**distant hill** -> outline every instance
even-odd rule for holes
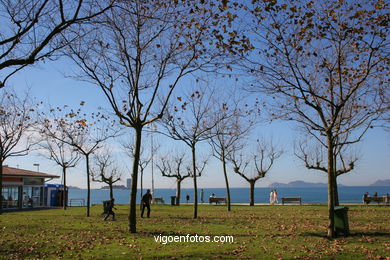
[[[287,183],[289,184],[275,182],[275,183],[270,184],[269,187],[272,188],[297,187],[327,187],[327,184],[325,183],[313,183],[301,181],[295,181],[291,182]],[[338,184],[338,186],[342,186],[344,185]]]
[[[113,189],[127,189],[127,187],[123,185],[113,185]],[[109,189],[109,186],[103,186],[99,189]]]
[[[82,189],[76,186],[67,186],[68,189]]]
[[[387,179],[383,180],[379,180],[370,185],[371,186],[390,186],[390,179]]]

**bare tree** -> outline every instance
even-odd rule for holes
[[[253,47],[253,53],[244,57],[243,67],[256,79],[252,89],[266,93],[274,117],[289,120],[294,120],[305,126],[309,134],[327,148],[328,198],[328,237],[334,237],[334,186],[335,180],[334,155],[335,147],[358,142],[379,116],[383,109],[381,96],[389,86],[386,79],[389,72],[388,62],[389,58],[388,23],[388,4],[384,1],[363,1],[356,2],[331,0],[326,2],[318,2],[302,0],[289,3],[278,3],[274,1],[258,1],[249,7],[248,15],[252,18],[253,23],[249,26],[252,30],[250,34]],[[351,136],[346,143],[340,143],[340,136],[350,131]]]
[[[67,174],[67,169],[72,168],[76,166],[80,159],[79,155],[76,152],[73,147],[62,141],[66,137],[63,132],[58,134],[62,135],[59,139],[53,138],[49,135],[46,135],[47,132],[40,132],[45,134],[40,146],[42,150],[42,155],[47,158],[54,161],[58,165],[62,168],[63,180],[63,194],[62,192],[63,209],[66,210],[67,208],[67,184],[66,180]]]
[[[108,2],[102,6],[102,1],[67,1],[61,0],[57,1],[43,0],[32,1],[28,0],[12,1],[0,0],[0,14],[2,18],[2,29],[0,33],[0,88],[4,87],[7,80],[14,74],[26,66],[45,59],[54,58],[56,51],[64,47],[68,41],[72,41],[81,36],[80,34],[74,34],[69,31],[72,27],[80,25],[95,17],[100,15],[113,6],[113,1]],[[61,39],[65,34],[67,41]]]
[[[269,171],[273,165],[275,160],[281,156],[282,152],[281,150],[277,150],[272,144],[267,145],[265,142],[260,142],[257,140],[257,148],[256,152],[249,156],[243,154],[242,151],[238,154],[238,149],[236,149],[230,154],[229,159],[232,163],[234,167],[233,170],[248,182],[250,186],[250,206],[254,206],[254,191],[256,182],[261,178],[264,178]],[[247,171],[253,172],[253,175],[248,174]]]
[[[300,142],[299,147],[295,149],[294,153],[298,158],[304,162],[307,169],[312,169],[321,171],[327,173],[326,164],[324,164],[324,159],[326,163],[326,159],[326,147],[317,144],[313,144],[309,150],[308,140],[305,142]],[[351,145],[340,145],[335,147],[334,148],[334,167],[335,171],[334,186],[334,194],[335,206],[339,205],[338,187],[337,182],[337,177],[343,174],[350,172],[355,168],[358,157],[348,149]],[[342,137],[344,141],[340,142],[336,142],[341,144],[346,143],[349,135],[349,133],[347,133]]]
[[[140,200],[141,198],[140,206],[142,210],[142,205],[143,187],[143,178],[145,170],[149,164],[151,161],[152,163],[152,155],[145,155],[145,150],[141,148],[139,161],[140,179],[140,189],[141,193]],[[134,144],[132,143],[127,143],[129,144],[124,144],[123,147],[127,152],[131,159],[132,158],[134,161]],[[158,150],[158,148],[155,149]]]
[[[90,156],[96,152],[102,146],[105,141],[118,135],[118,131],[113,131],[108,120],[110,119],[99,113],[93,114],[89,117],[85,114],[82,113],[80,109],[76,110],[71,110],[62,117],[55,115],[55,109],[51,109],[51,119],[45,118],[42,124],[42,131],[50,137],[63,142],[73,147],[81,155],[85,158],[87,182],[87,217],[90,217],[90,178],[91,174],[90,167]],[[65,109],[57,108],[58,112],[64,113]]]
[[[24,97],[19,98],[13,90],[12,89],[5,91],[3,90],[0,96],[0,196],[0,214],[2,213],[3,205],[2,187],[3,165],[5,160],[10,157],[21,156],[27,155],[28,152],[34,143],[29,132],[30,129],[35,125],[36,121],[33,115],[35,108],[28,97],[28,94]]]
[[[161,119],[172,94],[182,78],[196,71],[203,70],[210,70],[221,63],[220,54],[227,52],[222,48],[222,42],[226,39],[223,35],[228,35],[229,24],[234,17],[226,11],[225,4],[216,3],[212,0],[199,2],[185,1],[138,0],[135,1],[121,1],[117,3],[117,8],[113,8],[104,14],[104,18],[97,21],[93,28],[86,28],[88,36],[78,43],[73,43],[70,47],[70,56],[80,68],[81,72],[80,79],[89,81],[98,86],[104,94],[121,124],[135,130],[135,150],[132,171],[132,185],[130,197],[129,232],[136,233],[136,198],[142,130],[145,126],[157,120]],[[222,22],[226,23],[224,32],[218,29]]]
[[[167,131],[162,133],[173,139],[182,141],[191,149],[192,161],[192,173],[194,189],[194,218],[197,218],[198,201],[197,186],[197,177],[200,177],[201,173],[197,172],[196,149],[197,143],[208,140],[212,137],[212,131],[223,119],[220,114],[215,113],[215,98],[213,89],[206,87],[198,91],[196,90],[190,94],[186,94],[184,98],[180,97],[176,97],[179,103],[171,109],[167,111],[166,116],[162,121],[162,126]]]
[[[122,177],[122,173],[118,166],[115,163],[111,155],[107,149],[99,154],[96,154],[94,157],[96,161],[96,167],[92,170],[91,174],[92,178],[93,181],[105,183],[109,186],[110,198],[111,200],[114,199],[113,190],[113,186],[116,182],[120,181]]]
[[[219,122],[213,130],[213,137],[208,140],[213,150],[213,156],[220,160],[222,164],[226,187],[227,197],[227,210],[231,212],[231,206],[230,191],[227,170],[227,159],[235,149],[240,149],[239,144],[246,135],[247,135],[254,125],[254,121],[252,117],[256,111],[252,109],[246,109],[247,104],[241,104],[242,102],[233,101],[233,102],[224,103],[220,105],[220,111],[219,109],[220,116],[223,120]],[[232,95],[230,95],[228,99],[232,100]]]
[[[183,180],[187,178],[192,176],[192,172],[190,166],[185,165],[185,154],[183,153],[184,154],[179,154],[175,156],[165,157],[160,158],[160,163],[157,163],[157,166],[163,176],[173,178],[175,178],[177,187],[176,188],[176,205],[180,206],[181,190],[181,184]]]

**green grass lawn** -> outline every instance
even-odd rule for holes
[[[372,205],[366,206],[350,206],[349,217],[351,236],[330,240],[325,237],[327,221],[326,214],[327,210],[326,206],[234,206],[232,212],[227,212],[224,206],[200,205],[198,219],[192,219],[192,206],[186,205],[175,207],[164,205],[152,206],[152,218],[137,219],[138,234],[130,234],[127,230],[128,206],[117,206],[117,221],[102,221],[102,206],[93,206],[90,218],[85,217],[86,208],[71,208],[65,211],[58,209],[7,213],[0,215],[0,259],[9,259],[28,258],[32,259],[61,258],[69,259],[73,258],[94,259],[165,258],[178,259],[194,257],[199,258],[283,258],[287,259],[296,258],[302,259],[325,258],[350,259],[390,257],[390,207]],[[164,244],[155,242],[154,236],[165,235],[195,235],[216,236],[229,235],[234,237],[234,243],[195,243],[175,242]]]

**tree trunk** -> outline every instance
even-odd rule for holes
[[[3,161],[4,160],[0,159],[0,215],[2,214],[3,208],[3,181],[2,182],[3,178]]]
[[[137,187],[138,171],[140,155],[141,144],[142,130],[142,126],[137,126],[139,127],[135,127],[135,146],[134,157],[132,173],[132,185],[130,195],[130,207],[128,221],[129,219],[129,232],[134,233],[136,233],[136,203]]]
[[[198,205],[197,188],[196,163],[196,153],[195,144],[193,144],[192,147],[192,155],[193,173],[194,191],[194,214],[193,218],[196,219],[198,214],[197,215]]]
[[[329,220],[328,226],[327,235],[330,239],[331,238],[335,237],[334,226],[334,209],[335,205],[334,196],[335,193],[334,188],[335,183],[334,164],[333,159],[334,161],[333,148],[333,138],[331,133],[327,133],[327,138],[328,160],[328,222]]]
[[[254,194],[255,182],[253,181],[248,182],[250,183],[250,206],[254,206]]]
[[[339,200],[338,191],[337,176],[335,176],[334,179],[334,200],[335,206],[339,206]]]
[[[229,184],[228,179],[226,166],[225,153],[226,152],[222,151],[222,159],[223,169],[225,180],[226,185],[227,199],[227,210],[230,211],[231,211],[231,207],[230,192]]]
[[[90,178],[89,161],[89,154],[87,154],[85,155],[86,159],[86,163],[87,179],[87,217],[91,216],[90,215]]]
[[[109,182],[110,196],[110,200],[113,200],[114,199],[113,192],[113,183],[111,182]]]
[[[181,181],[183,180],[177,179],[177,183],[176,194],[176,205],[179,206],[180,204],[181,187]]]
[[[63,209],[66,210],[67,208],[67,201],[66,190],[67,192],[66,186],[67,188],[66,183],[66,167],[63,167],[63,194],[62,192],[63,196]]]

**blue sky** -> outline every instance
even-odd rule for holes
[[[63,76],[72,74],[72,64],[63,59],[29,67],[15,75],[8,83],[21,92],[29,88],[31,95],[38,101],[42,101],[53,106],[62,106],[66,104],[70,106],[77,106],[81,101],[85,101],[87,110],[92,111],[99,107],[107,107],[107,102],[98,88],[88,83],[65,77]],[[258,124],[254,135],[267,139],[271,139],[282,147],[285,151],[281,158],[276,161],[274,166],[266,177],[257,182],[258,187],[266,186],[274,182],[288,182],[298,180],[302,180],[310,182],[327,182],[326,174],[320,172],[306,169],[302,164],[293,154],[293,145],[299,136],[294,123],[278,122]],[[361,156],[354,171],[338,178],[340,183],[346,185],[368,185],[379,179],[389,179],[390,159],[390,133],[378,128],[374,128],[367,133],[363,141],[354,148]],[[36,170],[34,163],[40,163],[40,171],[60,175],[61,169],[52,162],[40,156],[35,151],[24,157],[9,158],[5,163],[12,167],[18,166],[24,169]],[[222,168],[219,161],[211,158],[203,176],[199,180],[199,187],[209,188],[214,187],[224,187]],[[125,179],[130,177],[131,160],[121,151],[120,141],[127,137],[122,137],[111,145],[118,158],[118,163],[124,166],[125,173],[121,184],[125,184]],[[187,147],[183,146],[180,142],[170,140],[162,136],[154,136],[154,142],[160,144],[161,148],[159,153],[163,154],[178,149],[189,152]],[[86,187],[84,169],[84,162],[80,162],[78,167],[69,171],[68,184],[81,187]],[[155,188],[175,188],[175,184],[171,178],[162,177],[154,166]],[[247,182],[231,171],[229,166],[230,187],[248,187]],[[210,155],[210,147],[206,143],[199,146],[200,157]],[[147,168],[145,173],[144,182],[145,187],[151,187],[151,169]],[[183,188],[192,188],[192,181],[188,179],[183,183]],[[233,78],[230,83],[226,78],[224,84],[240,85]],[[92,187],[100,187],[101,183],[93,183]],[[131,129],[127,129],[129,138],[131,138]],[[148,143],[151,137],[145,137]],[[156,158],[160,155],[156,154]]]

